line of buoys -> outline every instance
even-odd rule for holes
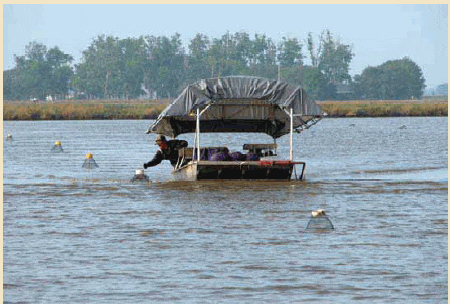
[[[87,152],[84,161],[82,165],[82,168],[87,169],[94,169],[99,167],[93,157],[93,155],[91,152]],[[145,174],[144,169],[139,168],[135,172],[135,174],[131,180],[131,182],[141,181],[142,182],[149,182],[149,177]],[[56,140],[51,150],[53,152],[63,152],[62,144],[60,140]],[[12,134],[7,134],[6,139],[7,140],[12,140],[13,137]]]

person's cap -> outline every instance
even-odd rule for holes
[[[158,134],[155,141],[156,143],[164,141],[166,141],[166,139],[164,135],[160,135]]]

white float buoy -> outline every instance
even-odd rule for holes
[[[147,175],[145,175],[144,169],[138,168],[140,169],[136,169],[134,177],[131,180],[131,182],[139,181],[143,181],[145,182],[149,181],[149,179]]]
[[[6,139],[8,140],[12,140],[13,136],[12,138],[12,134],[7,134]]]
[[[82,166],[83,168],[90,169],[98,168],[98,166],[93,158],[93,157],[92,153],[88,152],[86,155],[86,157]]]
[[[323,209],[317,209],[319,210],[312,211],[311,214],[311,218],[307,225],[306,229],[312,229],[318,231],[330,230],[334,230],[334,227],[332,223],[326,215],[325,210]]]
[[[325,210],[323,209],[319,209],[311,212],[312,216],[312,217],[325,216]]]

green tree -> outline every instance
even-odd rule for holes
[[[76,65],[76,79],[74,80],[74,84],[78,92],[84,92],[90,96],[98,98],[104,98],[117,92],[117,86],[120,81],[120,72],[119,39],[111,36],[100,35],[95,38],[90,46],[82,52],[81,64]]]
[[[320,42],[317,50],[315,45],[313,37],[311,32],[308,33],[307,43],[308,53],[309,51],[311,61],[312,63],[312,67],[317,68],[320,61],[320,59],[319,57],[321,52],[321,48],[322,44]],[[322,39],[319,40],[322,41]]]
[[[422,97],[425,86],[425,80],[422,71],[418,65],[408,57],[406,57],[400,60],[391,60],[384,63],[379,67],[384,71],[386,81],[392,84],[389,88],[389,93],[387,98],[402,99],[419,99]]]
[[[281,67],[291,67],[295,65],[303,66],[302,46],[297,38],[290,38],[282,37],[282,40],[279,45],[278,50],[279,48],[278,60]]]
[[[4,98],[24,99],[33,98],[44,99],[47,95],[63,94],[67,94],[71,78],[73,74],[73,69],[69,66],[73,60],[72,56],[64,53],[56,46],[50,49],[41,43],[34,41],[28,44],[25,49],[25,55],[21,56],[15,56],[16,65],[14,69],[8,71],[4,71],[5,82],[4,83]]]
[[[302,73],[303,77],[302,78],[302,85],[305,89],[310,97],[315,100],[322,100],[326,98],[327,82],[320,70],[316,67],[312,66],[304,66]]]
[[[377,67],[369,67],[363,70],[362,75],[356,75],[354,89],[360,98],[377,99],[408,99],[412,98],[419,99],[422,97],[425,81],[421,69],[409,58],[406,57],[400,60],[390,60]]]
[[[127,97],[139,97],[143,92],[142,88],[145,71],[146,57],[145,41],[143,37],[139,37],[138,39],[132,38],[123,39],[119,41],[120,55],[120,82],[117,90]]]
[[[58,47],[54,47],[47,52],[46,56],[49,74],[49,86],[48,90],[51,94],[55,94],[66,95],[68,92],[68,88],[70,85],[71,78],[73,77],[74,73],[73,68],[69,65],[73,61],[73,57],[69,55],[62,52]]]
[[[320,51],[318,66],[327,80],[331,83],[348,83],[352,80],[349,74],[349,65],[354,55],[351,46],[342,44],[334,39],[330,31],[325,31],[321,37],[321,46],[319,47]]]
[[[185,79],[186,71],[184,50],[182,46],[181,38],[180,34],[176,33],[170,39],[166,37],[162,36],[157,37],[153,36],[149,36],[145,37],[147,42],[149,59],[146,65],[145,76],[145,86],[157,93],[159,97],[166,97],[170,98],[176,96],[182,88]]]
[[[185,83],[191,83],[196,81],[199,79],[207,78],[211,77],[211,68],[209,67],[208,54],[210,43],[208,36],[198,33],[194,38],[190,40],[188,47],[188,53],[187,62],[188,62],[186,74],[186,78]]]
[[[253,41],[250,41],[249,48],[250,46],[249,55],[249,63],[251,67],[259,65],[276,65],[276,56],[277,48],[274,42],[264,34],[255,34]]]

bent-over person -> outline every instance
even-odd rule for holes
[[[159,149],[154,156],[153,159],[146,163],[144,163],[144,168],[152,167],[158,165],[164,160],[169,160],[172,166],[175,167],[178,161],[178,150],[179,150],[188,146],[188,142],[184,140],[171,140],[167,141],[164,135],[158,135],[156,139],[156,143],[159,147]]]

